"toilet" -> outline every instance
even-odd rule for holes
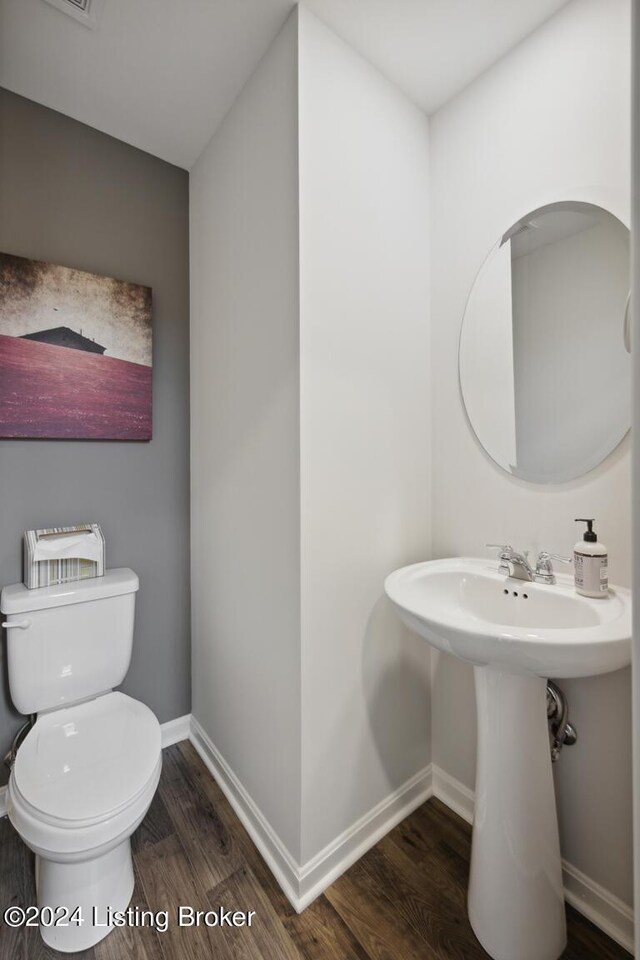
[[[18,749],[8,784],[8,816],[15,829],[35,855],[36,884],[42,940],[64,953],[79,951],[94,945],[111,931],[110,914],[127,908],[134,888],[130,837],[146,814],[157,787],[162,766],[160,723],[146,705],[113,689],[123,682],[131,660],[137,575],[128,568],[109,570],[102,577],[29,590],[22,583],[3,588],[0,599],[6,636],[10,694],[15,707],[23,714],[37,714],[37,720]]]

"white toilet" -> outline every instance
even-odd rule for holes
[[[28,590],[22,583],[3,588],[0,600],[7,635],[9,683],[13,703],[22,714],[37,714],[37,720],[19,748],[8,785],[8,813],[10,821],[36,857],[36,883],[42,938],[53,948],[67,952],[83,950],[108,934],[107,913],[128,907],[134,884],[129,838],[147,812],[159,780],[162,762],[160,725],[147,706],[113,689],[123,681],[130,663],[133,637],[135,595],[140,581],[132,569],[111,569],[102,577],[61,585]],[[49,913],[43,907],[58,908],[58,917],[70,914],[68,925],[49,925]]]

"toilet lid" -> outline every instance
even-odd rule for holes
[[[113,692],[90,701],[41,715],[19,748],[13,770],[16,786],[27,802],[47,816],[70,821],[105,818],[133,799],[146,786],[157,766],[161,750],[160,726],[153,712],[143,704],[119,692]]]

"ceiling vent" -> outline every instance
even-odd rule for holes
[[[99,12],[102,5],[102,0],[44,0],[50,5],[62,12],[67,14],[76,20],[91,28],[97,26]]]

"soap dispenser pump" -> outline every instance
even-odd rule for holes
[[[575,588],[577,593],[587,597],[599,599],[607,597],[608,591],[608,552],[604,544],[598,542],[598,538],[593,528],[594,518],[577,518],[575,522],[586,523],[587,527],[582,540],[577,542],[574,547]]]

